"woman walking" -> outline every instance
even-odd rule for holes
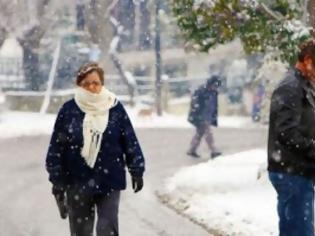
[[[92,236],[95,217],[97,213],[96,236],[119,235],[118,224],[118,214],[120,191],[126,188],[125,166],[131,175],[133,190],[138,193],[143,187],[144,158],[135,133],[128,116],[123,106],[117,99],[115,95],[104,87],[104,71],[95,63],[87,63],[80,68],[76,80],[77,87],[74,98],[65,103],[59,111],[50,143],[46,160],[46,168],[49,174],[49,179],[53,185],[52,192],[56,199],[62,218],[69,217],[71,236]]]

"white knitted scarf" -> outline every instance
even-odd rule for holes
[[[84,159],[89,167],[94,168],[98,153],[100,149],[103,134],[108,124],[109,113],[109,109],[113,107],[117,104],[117,100],[115,95],[104,87],[99,94],[95,94],[90,92],[84,88],[78,87],[75,92],[74,100],[78,106],[85,114],[83,122],[83,134],[84,144],[82,149],[81,154]]]

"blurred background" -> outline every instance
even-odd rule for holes
[[[141,105],[161,115],[163,111],[174,114],[187,114],[189,105],[190,96],[194,89],[213,74],[220,75],[222,82],[219,109],[221,115],[232,115],[251,116],[254,121],[259,121],[264,117],[261,113],[268,76],[266,74],[273,65],[281,75],[282,71],[281,63],[264,59],[264,55],[259,53],[248,55],[244,52],[240,41],[236,39],[229,43],[215,47],[206,53],[197,51],[185,42],[178,27],[169,1],[129,0],[87,0],[65,1],[33,0],[22,1],[18,0],[8,1],[1,0],[0,47],[0,80],[2,109],[30,111],[55,112],[65,100],[72,96],[76,72],[81,64],[88,61],[98,61],[106,70],[106,86],[116,92],[122,101],[131,105]],[[42,105],[46,97],[46,106]]]

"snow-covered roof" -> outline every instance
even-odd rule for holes
[[[23,56],[23,50],[21,46],[15,37],[10,37],[5,40],[1,48],[0,49],[0,57],[13,58],[22,58]]]

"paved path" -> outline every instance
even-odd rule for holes
[[[37,137],[25,137],[0,140],[0,184],[1,188],[0,195],[0,225],[1,235],[20,236],[59,236],[68,235],[68,222],[59,219],[53,198],[50,192],[50,185],[47,180],[47,175],[44,169],[44,161],[49,139],[48,135]],[[204,156],[199,160],[188,158],[185,154],[193,129],[141,129],[137,132],[146,157],[147,169],[145,176],[145,187],[143,191],[134,195],[129,186],[127,190],[123,192],[120,208],[120,228],[122,236],[204,236],[208,235],[204,230],[159,203],[155,196],[154,192],[162,187],[167,178],[183,166],[193,165],[199,162],[207,161],[208,155],[205,144],[201,145],[200,153]],[[266,131],[261,129],[254,130],[224,129],[217,129],[215,135],[218,145],[224,153],[233,153],[258,147],[264,147],[266,143]]]

